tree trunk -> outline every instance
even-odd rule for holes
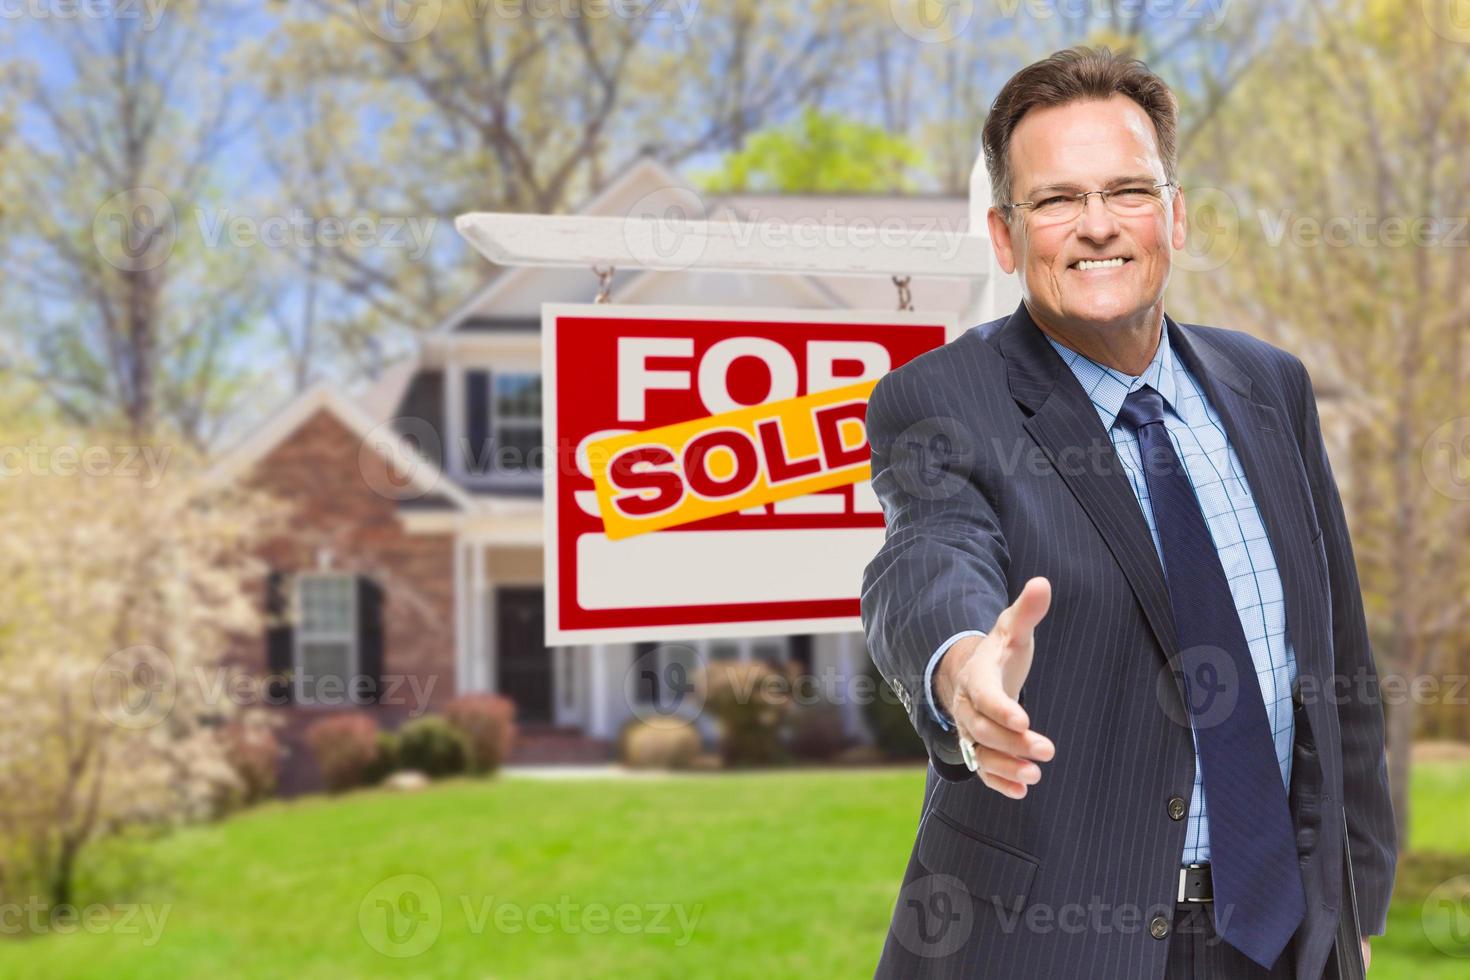
[[[1392,705],[1387,717],[1387,750],[1391,800],[1396,828],[1399,854],[1407,852],[1409,845],[1409,789],[1411,762],[1411,752],[1414,730],[1416,707],[1412,698],[1404,698],[1399,703]]]

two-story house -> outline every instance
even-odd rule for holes
[[[272,688],[287,717],[284,792],[313,784],[313,776],[299,744],[303,726],[333,710],[374,711],[389,728],[462,692],[497,691],[515,700],[522,733],[518,761],[584,761],[610,758],[616,735],[647,695],[632,669],[650,647],[624,643],[547,648],[543,642],[543,539],[541,445],[540,307],[544,302],[589,302],[598,288],[591,269],[503,268],[442,323],[422,335],[417,355],[357,394],[322,384],[286,405],[220,462],[222,474],[267,488],[295,510],[291,532],[261,546],[273,571],[261,585],[261,600],[276,619],[265,637],[236,657],[254,670],[292,677]],[[612,282],[612,303],[722,307],[894,309],[897,293],[887,278],[620,270]],[[708,200],[710,217],[728,215],[787,228],[798,248],[800,229],[826,225],[861,233],[885,226],[963,232],[971,205],[965,197],[737,194]],[[849,733],[862,735],[861,706],[842,694],[844,680],[863,673],[868,661],[861,633],[697,641],[686,644],[698,657],[797,660],[836,692]],[[681,183],[663,167],[647,159],[633,166],[581,210],[585,214],[624,215]],[[920,311],[973,311],[972,288],[959,280],[913,281],[913,302]]]

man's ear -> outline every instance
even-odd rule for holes
[[[992,205],[987,212],[987,224],[995,256],[1002,270],[1008,275],[1014,273],[1016,268],[1016,257],[1010,227],[1001,215],[1000,209]]]
[[[1171,245],[1175,251],[1183,250],[1187,240],[1187,216],[1183,188],[1176,188],[1173,195],[1172,212]]]

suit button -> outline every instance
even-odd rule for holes
[[[1183,798],[1176,796],[1169,799],[1167,806],[1167,810],[1169,817],[1173,820],[1178,821],[1183,819],[1187,812],[1187,803]]]
[[[1169,929],[1169,924],[1162,916],[1156,916],[1151,921],[1149,926],[1150,934],[1156,939],[1162,940],[1168,935]]]

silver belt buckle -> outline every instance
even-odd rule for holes
[[[1191,897],[1186,895],[1187,871],[1208,868],[1209,864],[1193,863],[1181,867],[1180,871],[1177,901],[1191,903],[1212,903],[1212,897],[1208,898]]]

